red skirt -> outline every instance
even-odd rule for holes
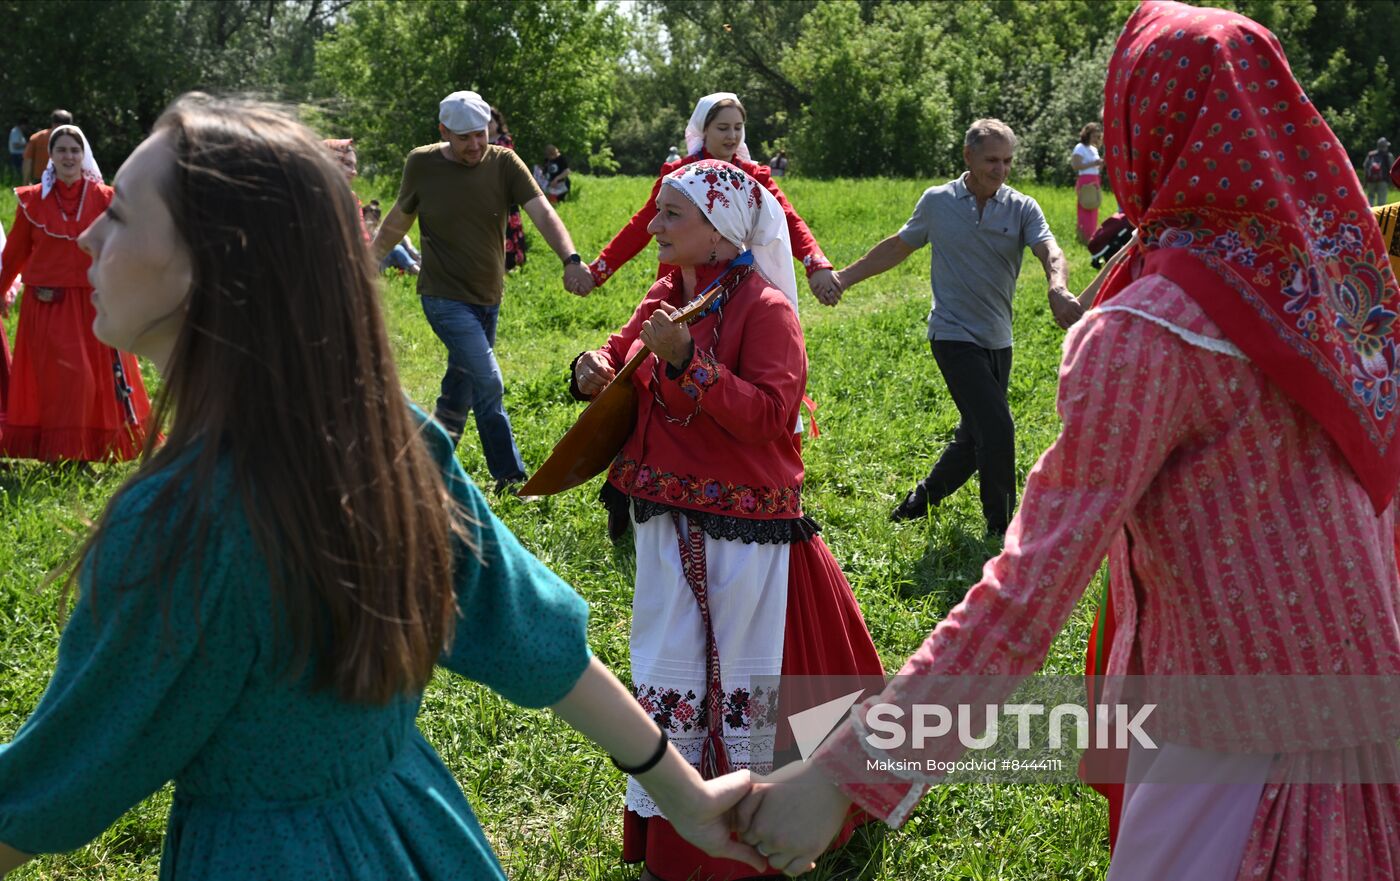
[[[883,667],[854,596],[843,572],[819,535],[807,541],[791,543],[781,676],[858,676],[883,678]],[[744,878],[782,876],[776,869],[760,874],[744,863],[711,857],[682,838],[663,817],[644,817],[629,810],[624,817],[623,861],[631,863],[644,862],[648,870],[663,881],[733,881]],[[858,826],[871,821],[871,816],[854,809],[832,847],[842,846]]]
[[[103,461],[132,459],[139,455],[144,441],[150,406],[135,356],[120,354],[132,412],[128,414],[119,397],[113,349],[98,341],[91,330],[96,311],[91,302],[92,287],[60,288],[53,302],[40,301],[33,287],[26,287],[21,304],[5,409],[0,420],[0,456],[51,461]]]
[[[3,424],[3,417],[7,407],[9,379],[11,356],[7,338],[3,324],[0,324],[0,424]]]

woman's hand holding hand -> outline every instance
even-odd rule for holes
[[[809,277],[809,285],[814,295],[821,304],[828,306],[835,306],[839,301],[842,293],[837,273],[829,269],[816,271]]]
[[[591,351],[583,354],[575,364],[574,372],[576,385],[583,395],[593,397],[602,391],[612,380],[616,372],[611,364],[599,351]]]
[[[741,841],[754,847],[773,867],[792,877],[809,871],[842,827],[852,803],[825,772],[813,763],[793,763],[766,777],[755,778],[750,794],[739,804],[736,817],[736,827]]]
[[[688,792],[665,792],[646,774],[640,779],[678,833],[685,839],[710,855],[744,862],[760,872],[765,868],[765,861],[753,848],[735,839],[733,835],[733,809],[750,791],[750,772],[743,770],[707,781],[700,781],[698,774],[686,775]]]
[[[694,346],[690,333],[686,327],[675,322],[667,309],[657,309],[649,320],[643,323],[639,336],[648,349],[675,368],[680,370],[692,357]]]

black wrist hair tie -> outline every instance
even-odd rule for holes
[[[660,739],[656,749],[651,757],[642,764],[635,766],[625,766],[614,757],[609,756],[613,764],[619,771],[632,776],[637,776],[652,770],[662,759],[665,755],[670,741],[664,729],[660,732]]]

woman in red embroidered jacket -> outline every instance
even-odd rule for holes
[[[792,427],[807,382],[804,344],[795,309],[796,285],[782,210],[764,186],[732,164],[702,159],[665,177],[650,226],[664,263],[676,267],[654,285],[629,322],[598,351],[582,353],[574,362],[572,391],[582,399],[596,394],[644,343],[653,352],[633,376],[639,395],[638,424],[609,471],[608,484],[634,521],[637,563],[631,642],[633,692],[689,760],[707,776],[771,761],[778,699],[766,677],[808,674],[882,676],[882,667],[849,585],[801,505],[803,465]],[[681,841],[642,789],[629,780],[623,859],[646,862],[647,876],[668,881],[752,877],[751,867],[708,857]],[[670,311],[716,285],[723,289],[719,303],[688,328],[670,321]]]
[[[87,273],[92,261],[77,247],[76,238],[104,212],[112,199],[82,132],[73,125],[55,127],[50,136],[50,160],[39,184],[17,188],[18,210],[0,261],[0,291],[5,291],[22,272],[24,284],[5,411],[0,426],[0,456],[55,461],[95,461],[135,459],[144,443],[149,404],[135,357],[101,344],[91,332],[95,313]]]
[[[768,167],[754,162],[745,143],[746,112],[735,94],[727,92],[706,95],[697,104],[685,131],[687,155],[676,162],[663,165],[648,200],[589,266],[595,285],[602,285],[624,264],[643,250],[651,240],[649,225],[656,214],[656,200],[664,178],[678,168],[705,159],[716,159],[734,165],[756,180],[773,195],[784,214],[794,257],[802,262],[814,294],[820,298],[835,293],[831,263],[826,257],[806,224],[793,208],[772,178]],[[656,277],[663,278],[675,268],[662,258]]]

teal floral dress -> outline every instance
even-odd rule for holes
[[[414,724],[422,696],[415,693],[382,707],[349,703],[285,677],[274,642],[275,621],[267,571],[228,475],[207,503],[218,513],[208,537],[198,580],[189,554],[165,615],[153,590],[107,588],[161,559],[163,526],[149,510],[167,475],[156,474],[120,496],[61,640],[56,671],[38,706],[8,745],[0,745],[0,842],[33,854],[79,848],[171,779],[176,784],[161,864],[162,881],[347,881],[505,879],[460,787]],[[447,438],[431,423],[425,428],[455,496],[477,524],[480,559],[461,547],[456,588],[461,613],[453,646],[441,666],[491,687],[516,704],[539,708],[564,698],[587,666],[586,605],[578,595],[527,552],[496,518],[453,457]]]

